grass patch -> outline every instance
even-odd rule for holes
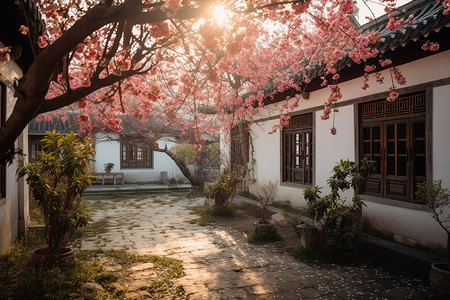
[[[325,261],[329,260],[325,258],[323,254],[318,251],[306,248],[303,246],[299,246],[294,250],[292,254],[294,258],[295,258],[302,261],[312,263],[316,263],[320,261]]]
[[[290,203],[286,202],[282,202],[276,201],[271,206],[281,209],[285,212],[290,213],[295,215],[304,216],[308,216],[306,208],[299,208],[293,207]]]
[[[44,225],[44,217],[42,213],[35,200],[30,197],[29,211],[30,219],[30,224],[31,226],[36,225]]]
[[[82,229],[86,234],[93,235],[103,234],[107,232],[108,232],[108,220],[105,216],[104,218],[100,219],[97,221],[91,223],[86,227]]]
[[[259,245],[264,244],[276,242],[282,240],[282,237],[275,231],[266,234],[262,234],[255,231],[252,231],[247,237],[247,239],[248,243],[253,244]]]
[[[218,208],[213,206],[209,207],[201,206],[196,206],[191,208],[194,214],[198,215],[200,217],[192,219],[188,221],[191,224],[197,224],[201,226],[205,226],[218,221],[223,218],[234,218],[236,214],[236,209],[237,209],[235,205],[229,205],[228,207],[222,208]]]
[[[237,195],[248,198],[253,200],[258,201],[258,197],[254,194],[247,191],[240,191],[242,192],[238,192]]]
[[[37,242],[30,243],[26,239],[14,244],[0,259],[0,299],[126,299],[126,287],[130,280],[131,268],[136,264],[149,262],[154,264],[152,270],[156,275],[143,289],[147,290],[153,298],[162,299],[188,299],[182,286],[176,285],[172,280],[184,276],[181,260],[155,255],[140,255],[127,252],[123,250],[95,251],[84,251],[76,254],[76,259],[70,263],[56,264],[51,267],[34,268],[29,262],[31,252]],[[102,286],[104,291],[94,293],[82,292],[80,287],[86,282],[93,282]],[[107,266],[116,266],[115,271],[108,270]]]

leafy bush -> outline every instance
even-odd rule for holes
[[[42,212],[44,217],[45,230],[49,253],[57,253],[60,248],[66,246],[70,238],[79,227],[86,226],[90,218],[87,210],[82,201],[82,194],[89,184],[91,179],[88,174],[90,170],[90,163],[93,159],[94,149],[89,138],[83,141],[73,133],[63,136],[53,131],[48,133],[42,140],[45,144],[44,151],[40,152],[34,163],[25,164],[24,160],[20,160],[17,172],[20,177],[27,175],[27,181],[34,199]]]
[[[262,244],[271,243],[282,240],[282,238],[275,229],[269,233],[260,233],[256,231],[251,232],[247,237],[247,239],[248,243],[253,244],[258,244],[256,245]]]
[[[447,235],[447,253],[448,267],[450,270],[450,216],[449,212],[450,208],[450,193],[448,189],[442,187],[442,180],[438,180],[431,184],[425,182],[417,184],[417,192],[416,194],[418,199],[424,201],[433,211],[433,216],[440,226],[446,231]]]
[[[170,148],[170,151],[187,164],[191,164],[192,163],[196,160],[198,151],[197,152],[197,148],[194,145],[190,144],[176,144]]]
[[[308,212],[311,217],[320,224],[320,232],[319,245],[322,250],[339,253],[353,248],[356,234],[359,229],[359,221],[363,203],[359,195],[359,191],[361,187],[365,182],[370,174],[375,170],[375,162],[363,159],[358,167],[354,162],[341,160],[339,164],[332,169],[334,173],[327,181],[331,189],[331,193],[321,197],[321,192],[319,187],[307,188],[304,193],[304,197],[308,205]],[[354,195],[349,206],[345,200],[341,198],[339,192],[350,189],[352,187],[354,191]]]
[[[236,194],[236,188],[237,184],[243,180],[244,171],[232,171],[226,170],[221,173],[217,182],[207,185],[204,190],[205,196],[208,200],[212,201],[214,206],[218,208],[226,208],[232,202],[234,197]]]

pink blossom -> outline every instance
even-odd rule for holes
[[[392,64],[392,61],[390,59],[386,59],[384,60],[380,60],[379,62],[382,67],[384,67]]]
[[[330,131],[332,135],[336,135],[337,131],[338,130],[334,127],[333,126],[330,130]]]
[[[28,34],[29,30],[27,26],[23,25],[21,25],[19,30],[21,34],[26,35]]]
[[[389,102],[395,101],[398,98],[399,94],[394,88],[390,93],[389,97],[386,100]]]
[[[88,115],[84,114],[79,114],[81,115],[77,115],[79,116],[77,117],[80,122],[90,122],[90,117]]]
[[[364,69],[365,72],[369,73],[375,70],[376,68],[376,66],[374,65],[366,65]]]
[[[48,44],[48,37],[45,35],[41,36],[39,36],[37,42],[39,48],[45,48]]]
[[[0,48],[0,62],[8,62],[10,60],[10,56],[9,51],[10,53],[10,47],[3,47],[5,48]]]

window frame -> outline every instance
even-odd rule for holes
[[[142,147],[142,145],[145,145],[145,138],[137,136],[128,136],[122,138],[120,144],[120,161],[121,169],[152,169],[154,165],[154,158],[153,149],[146,147]]]
[[[312,186],[314,182],[314,159],[315,143],[314,139],[313,112],[304,114],[296,115],[291,117],[289,125],[284,128],[281,134],[281,149],[282,153],[281,166],[281,182],[284,184],[292,184],[297,185]],[[300,176],[300,180],[296,179],[296,176]]]
[[[246,166],[249,161],[250,134],[247,129],[248,127],[247,123],[239,124],[231,129],[230,140],[230,164],[232,170],[239,170],[246,167]]]
[[[366,156],[371,160],[373,152],[372,142],[379,142],[380,146],[379,163],[380,169],[377,173],[370,176],[362,192],[366,195],[395,200],[407,203],[416,204],[420,203],[415,198],[415,189],[416,183],[426,181],[428,177],[429,162],[427,159],[430,154],[427,146],[430,138],[427,134],[429,105],[428,94],[424,91],[419,91],[414,93],[403,95],[394,102],[386,102],[385,99],[361,103],[358,108],[359,116],[358,130],[359,134],[358,146],[360,159]],[[398,158],[400,153],[405,159],[405,170],[399,173],[398,168]],[[372,131],[376,126],[380,131],[378,140],[372,140]],[[406,132],[404,137],[397,137],[398,126],[403,126]],[[423,167],[419,170],[417,166],[417,157],[421,157]],[[389,169],[389,157],[395,162],[394,167]],[[370,139],[364,137],[364,130],[369,128],[369,133]],[[423,137],[416,138],[417,131],[422,132]],[[404,144],[405,150],[399,151],[400,143]],[[392,143],[390,151],[387,143]],[[418,152],[417,144],[422,144]],[[389,130],[395,130],[388,136]],[[398,190],[393,192],[392,187]],[[403,185],[404,191],[400,193]],[[365,151],[364,148],[366,142],[367,146]],[[366,151],[370,148],[369,155]],[[422,124],[416,128],[416,124]]]

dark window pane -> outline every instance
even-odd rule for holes
[[[378,126],[374,127],[372,127],[372,139],[377,140],[381,139],[380,138],[380,127]]]
[[[425,141],[415,141],[414,144],[414,153],[417,154],[425,154]]]
[[[381,146],[380,147],[380,142],[373,142],[372,147],[373,154],[380,154]]]
[[[426,170],[425,157],[423,156],[416,156],[414,160],[414,176],[425,176],[426,174]]]
[[[424,122],[413,123],[413,134],[414,138],[424,138],[425,136],[425,126]]]
[[[390,154],[394,154],[395,152],[395,142],[388,142],[387,145],[387,153]]]
[[[367,128],[363,128],[363,140],[369,140],[370,138],[370,127],[365,127]]]
[[[397,176],[406,176],[406,164],[407,166],[406,160],[406,156],[399,156],[397,159]]]
[[[400,139],[405,139],[406,137],[406,124],[398,124],[397,129],[397,138]]]
[[[380,174],[381,166],[381,157],[379,156],[375,156],[371,159],[374,160],[376,163],[376,170],[375,174]]]
[[[391,156],[387,158],[387,175],[395,175],[395,157]]]
[[[370,142],[364,142],[363,145],[363,154],[370,154]]]
[[[397,144],[397,153],[400,154],[406,154],[406,142],[404,141],[399,141]]]
[[[395,126],[393,125],[387,125],[386,128],[387,139],[394,139],[395,137]]]

